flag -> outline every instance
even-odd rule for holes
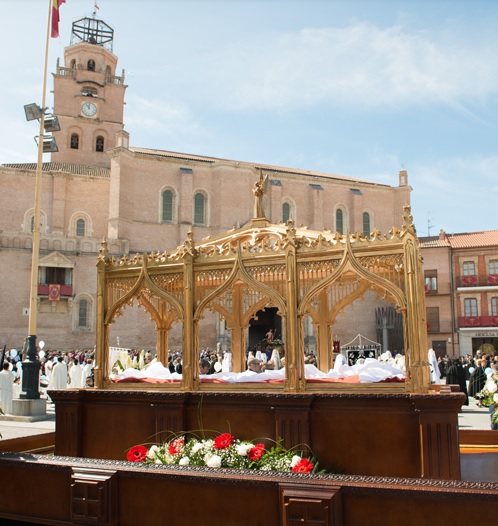
[[[94,4],[95,9],[99,10],[100,8],[96,2]]]
[[[51,37],[55,38],[59,36],[59,21],[60,19],[59,14],[59,10],[61,5],[67,1],[65,0],[52,0],[52,4],[51,27]]]

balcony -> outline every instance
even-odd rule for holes
[[[465,287],[473,287],[478,286],[478,279],[477,275],[471,275],[469,276],[461,276],[460,279],[460,286]]]
[[[457,281],[458,283],[458,287],[479,287],[494,286],[498,286],[498,274],[492,274],[488,275],[482,275],[460,276]]]
[[[458,324],[460,328],[465,327],[490,327],[490,326],[494,327],[498,326],[498,316],[480,316],[470,317],[462,316],[458,318]]]
[[[73,287],[69,285],[60,285],[60,297],[65,296],[65,297],[74,295],[73,294]],[[38,296],[49,296],[49,285],[40,285],[39,283],[38,288]]]

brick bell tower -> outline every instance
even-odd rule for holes
[[[96,18],[94,13],[92,18],[86,17],[72,23],[71,45],[64,49],[64,67],[60,66],[58,58],[56,71],[54,75],[54,113],[59,119],[61,131],[54,133],[59,151],[51,154],[51,161],[106,167],[110,167],[110,161],[105,151],[116,146],[116,134],[124,129],[123,120],[125,86],[123,69],[121,76],[116,75],[117,58],[112,51],[114,30],[103,21]]]

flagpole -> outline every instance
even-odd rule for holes
[[[36,335],[37,329],[38,289],[38,272],[40,237],[42,172],[43,160],[43,143],[47,81],[49,43],[50,39],[51,27],[52,0],[48,0],[48,15],[45,50],[43,81],[40,124],[38,142],[38,153],[36,171],[34,217],[33,224],[31,277],[28,336],[24,344],[24,349],[28,352],[23,365],[23,375],[22,390],[19,398],[32,399],[40,398],[39,387],[39,379],[40,363],[37,357]]]

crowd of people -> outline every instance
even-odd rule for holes
[[[94,350],[50,351],[39,350],[40,370],[40,388],[42,395],[46,395],[46,391],[70,388],[93,387]],[[3,353],[0,375],[0,406],[4,414],[10,414],[12,410],[12,400],[19,397],[22,387],[22,379],[23,375],[22,362],[23,356],[16,351],[11,350]]]
[[[458,385],[460,391],[466,395],[465,405],[469,406],[469,397],[474,397],[479,406],[483,405],[482,398],[482,392],[489,378],[491,377],[498,381],[498,352],[491,354],[485,354],[479,349],[474,356],[469,355],[451,358],[447,356],[437,358],[437,366],[431,368],[431,378],[434,383],[444,382],[447,384]],[[491,424],[491,429],[498,430],[498,424]]]
[[[498,380],[498,352],[488,355],[479,350],[475,354],[451,358],[447,356],[437,358],[431,348],[429,355],[432,382],[458,385],[460,391],[466,395],[465,405],[469,405],[469,397],[474,397],[480,405],[480,395],[490,375]],[[40,368],[40,384],[42,391],[88,387],[93,386],[94,350],[45,351],[39,350]],[[2,411],[8,415],[12,409],[12,399],[18,397],[22,387],[22,357],[18,352],[8,351],[3,353],[0,369],[0,402]],[[269,334],[267,345],[259,345],[247,352],[246,359],[247,370],[252,372],[277,371],[285,367],[285,355],[279,346],[271,345],[272,334]],[[211,350],[207,348],[201,351],[199,362],[199,374],[206,375],[232,371],[231,351],[222,352],[219,344],[216,349]],[[131,349],[126,352],[130,363],[142,362],[144,367],[157,360],[153,353]],[[182,359],[181,352],[169,352],[167,367],[171,373],[182,374]],[[305,364],[316,365],[316,356],[311,353],[305,355]],[[496,423],[491,428],[496,429]]]

